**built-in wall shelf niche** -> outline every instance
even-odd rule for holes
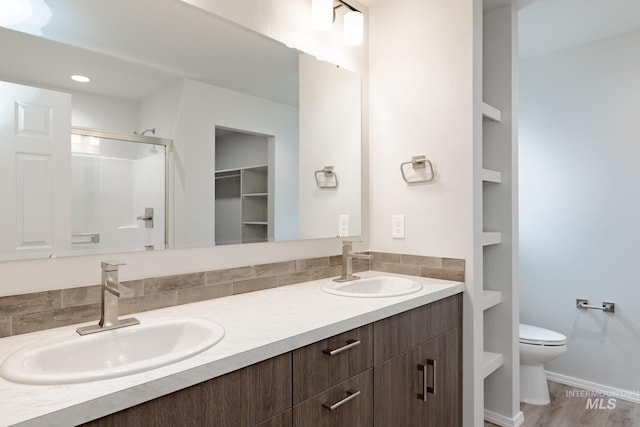
[[[474,177],[477,182],[475,195],[479,201],[474,217],[479,229],[475,249],[479,255],[473,262],[483,265],[473,279],[477,301],[474,311],[474,326],[481,336],[483,344],[474,347],[474,356],[483,362],[482,371],[473,377],[476,382],[484,375],[482,392],[474,394],[474,402],[484,401],[485,414],[490,413],[492,420],[501,420],[501,425],[516,425],[521,413],[516,380],[518,373],[518,342],[512,337],[513,327],[519,323],[517,277],[514,272],[518,264],[517,227],[517,187],[511,178],[517,175],[517,83],[517,1],[501,2],[483,0],[483,19],[478,21],[477,36],[482,39],[481,54],[476,64],[477,76],[482,82],[482,89],[478,96],[476,120],[480,114],[482,124],[476,133],[476,155],[474,159]],[[479,425],[480,420],[474,420],[473,425]]]
[[[502,292],[498,291],[483,290],[482,301],[482,307],[484,311],[502,302]]]
[[[498,232],[483,232],[482,237],[482,242],[483,246],[486,246],[498,244],[502,243],[502,233]]]
[[[484,102],[482,104],[482,114],[484,119],[487,119],[493,121],[500,122],[502,119],[501,115],[502,115],[501,111],[494,107]]]
[[[494,353],[485,351],[483,354],[483,373],[484,379],[490,375],[503,365],[504,359],[502,354]]]
[[[262,135],[220,128],[216,128],[215,159],[215,245],[244,243],[267,242],[272,234],[272,220],[270,212],[269,169],[269,137]]]
[[[234,169],[227,169],[215,172],[216,234],[216,244],[254,243],[268,240],[269,213],[268,206],[268,165]]]
[[[501,172],[488,169],[482,169],[482,181],[484,182],[495,183],[501,183],[502,181],[502,174]]]

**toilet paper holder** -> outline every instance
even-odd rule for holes
[[[576,307],[579,309],[592,309],[601,310],[604,312],[611,312],[611,313],[615,312],[615,303],[609,302],[603,302],[601,306],[597,306],[589,305],[589,301],[585,299],[576,299]]]

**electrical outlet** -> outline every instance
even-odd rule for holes
[[[341,214],[339,215],[338,232],[338,236],[340,237],[344,237],[349,236],[349,215]]]
[[[401,239],[405,239],[405,219],[404,215],[392,215],[392,238]]]

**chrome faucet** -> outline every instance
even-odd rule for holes
[[[77,332],[81,335],[85,335],[138,324],[140,323],[136,318],[118,319],[118,299],[122,296],[132,295],[134,291],[119,284],[118,272],[119,266],[126,264],[118,261],[103,261],[101,264],[102,269],[101,302],[101,318],[98,324],[77,328]]]
[[[343,241],[342,256],[342,272],[340,278],[333,279],[333,281],[338,282],[345,282],[359,279],[359,277],[353,275],[353,267],[352,262],[354,258],[361,259],[366,259],[370,260],[374,258],[370,255],[358,254],[352,253],[352,241]]]

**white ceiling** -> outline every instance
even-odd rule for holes
[[[520,59],[526,59],[564,49],[594,42],[599,40],[633,32],[640,31],[640,0],[521,0],[519,16],[519,41]]]

